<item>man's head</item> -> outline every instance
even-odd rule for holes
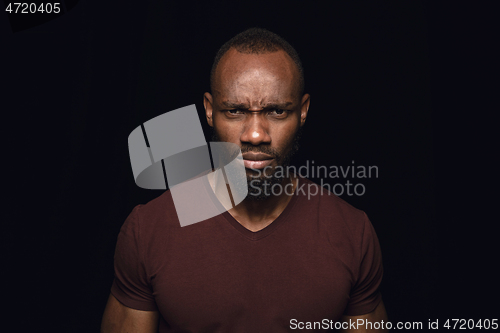
[[[214,92],[215,80],[216,76],[215,74],[219,63],[223,56],[232,48],[241,53],[248,54],[265,54],[280,51],[284,51],[292,60],[295,64],[299,72],[299,95],[303,96],[304,90],[304,76],[302,64],[296,50],[286,41],[278,35],[262,28],[250,28],[238,34],[228,41],[219,49],[213,63],[210,78],[210,83],[211,91]]]
[[[235,143],[241,147],[246,168],[248,181],[253,181],[253,186],[249,186],[250,199],[264,199],[265,195],[255,196],[255,188],[263,185],[264,180],[270,185],[282,182],[282,177],[275,174],[279,167],[286,168],[292,155],[296,152],[301,128],[305,121],[309,106],[309,94],[303,95],[304,83],[302,66],[295,50],[280,37],[264,29],[252,28],[237,35],[221,47],[215,59],[211,74],[211,93],[205,93],[204,104],[208,123],[213,129],[213,140]]]

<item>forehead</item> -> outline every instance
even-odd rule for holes
[[[256,54],[250,54],[240,53],[232,47],[222,58],[219,63],[215,75],[215,79],[214,92],[224,97],[241,97],[241,95],[274,95],[275,97],[294,98],[298,97],[299,73],[298,69],[296,65],[288,54],[282,50],[270,53]]]

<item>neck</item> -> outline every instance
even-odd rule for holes
[[[298,183],[298,178],[294,175],[290,176],[290,177],[283,179],[281,186],[283,190],[280,195],[272,195],[263,200],[253,200],[248,198],[248,197],[235,207],[228,210],[229,213],[241,224],[246,228],[254,232],[262,229],[273,222],[284,210],[293,196]]]

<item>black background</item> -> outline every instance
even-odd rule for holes
[[[360,181],[367,187],[364,196],[341,196],[345,200],[368,214],[377,232],[383,252],[385,273],[382,290],[390,321],[422,321],[452,318],[477,319],[498,318],[498,251],[495,244],[498,218],[486,211],[496,205],[494,174],[497,153],[494,124],[492,95],[496,92],[493,57],[495,24],[492,10],[477,2],[474,9],[455,2],[418,1],[313,3],[300,1],[272,2],[128,1],[83,1],[67,3],[66,13],[49,22],[25,29],[11,26],[6,14],[1,13],[2,53],[3,175],[6,180],[3,193],[2,228],[3,277],[10,317],[19,325],[16,331],[97,332],[113,277],[113,252],[119,228],[134,206],[157,197],[162,192],[140,189],[134,183],[128,154],[127,135],[140,124],[167,111],[195,103],[207,138],[209,134],[202,102],[203,93],[209,88],[209,72],[216,51],[225,41],[248,27],[261,26],[281,35],[297,49],[305,69],[306,92],[311,93],[311,105],[296,166],[314,160],[316,165],[377,165],[380,177]]]

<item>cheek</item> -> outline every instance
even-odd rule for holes
[[[291,122],[285,126],[276,129],[275,135],[272,135],[272,137],[275,142],[277,146],[279,146],[281,151],[289,150],[293,146],[294,138],[300,126],[296,121]]]
[[[221,141],[230,142],[234,142],[234,143],[238,142],[239,136],[237,130],[238,129],[233,126],[222,121],[217,122],[215,118],[214,121],[214,130]]]

